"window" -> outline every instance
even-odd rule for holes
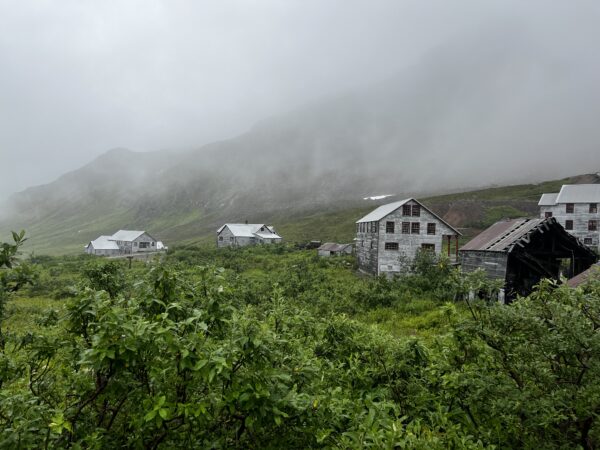
[[[573,220],[566,220],[565,223],[565,229],[568,230],[573,230]]]
[[[421,249],[424,251],[435,251],[435,244],[429,244],[425,243],[421,245]]]
[[[584,245],[592,245],[593,241],[592,242],[592,238],[584,238]]]
[[[394,222],[390,221],[387,221],[386,224],[386,233],[392,233],[392,235],[395,231],[395,229]]]
[[[376,233],[377,231],[377,222],[372,222],[371,225],[371,233]]]
[[[572,203],[567,203],[566,206],[566,213],[573,213],[574,211],[574,204]]]
[[[435,235],[436,233],[436,223],[428,223],[427,226],[427,234],[430,235]]]
[[[138,245],[138,243],[136,242],[134,242],[134,247],[137,247]]]
[[[153,247],[155,246],[155,242],[153,241],[151,244],[152,248]]]
[[[412,206],[412,216],[415,217],[419,217],[420,215],[420,205],[416,204]]]
[[[402,225],[402,234],[410,234],[410,223],[408,222],[403,222]]]
[[[411,223],[411,234],[420,234],[420,223],[418,222],[415,222]]]
[[[550,218],[554,215],[553,214],[552,212],[545,212],[545,218]]]
[[[598,229],[598,225],[597,220],[589,220],[588,225],[588,231],[597,231]]]
[[[232,242],[234,241],[234,237],[232,236],[228,239]]]
[[[385,245],[385,250],[398,250],[399,248],[399,247],[398,243],[394,242],[386,242]]]
[[[411,206],[409,205],[403,205],[403,216],[411,216]]]
[[[219,236],[219,241],[223,241],[223,236]]]
[[[598,212],[598,207],[597,203],[590,203],[589,208],[589,213],[594,213],[594,214]]]
[[[140,242],[139,244],[139,248],[148,248],[149,246],[149,242]]]

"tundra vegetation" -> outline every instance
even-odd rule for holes
[[[446,262],[424,254],[414,263],[412,274],[394,280],[360,277],[350,257],[319,259],[313,253],[282,245],[220,251],[197,247],[175,248],[161,261],[134,264],[85,256],[73,257],[17,256],[24,234],[14,234],[14,243],[2,244],[0,256],[1,343],[0,352],[0,447],[5,448],[448,448],[594,448],[600,444],[598,417],[600,410],[600,283],[591,283],[574,290],[544,281],[531,296],[504,307],[491,300],[498,286],[477,273],[464,276]],[[468,291],[478,292],[477,300],[468,300]]]

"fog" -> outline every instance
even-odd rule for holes
[[[481,101],[463,92],[448,98],[440,108],[450,113],[439,133],[413,142],[442,141],[453,126],[469,130],[462,111],[475,105],[483,118],[492,111],[502,111],[503,121],[488,121],[481,129],[476,122],[464,140],[438,146],[425,158],[435,162],[437,152],[451,152],[453,144],[474,158],[455,162],[472,164],[475,171],[486,167],[486,161],[476,160],[482,144],[492,142],[497,152],[505,152],[518,163],[519,155],[508,150],[516,145],[535,148],[549,144],[553,149],[541,163],[547,175],[569,174],[583,168],[598,171],[598,130],[600,62],[600,6],[595,1],[465,1],[370,0],[154,1],[0,1],[0,196],[51,180],[86,163],[111,148],[124,147],[139,151],[200,148],[204,144],[240,135],[256,123],[347,92],[359,92],[424,67],[438,73],[421,73],[432,83],[464,78],[461,90],[490,81],[490,71],[503,71],[492,78],[501,94],[510,90],[514,66],[525,79],[508,105],[503,94]],[[419,105],[419,118],[425,122],[438,118],[437,104]],[[564,167],[566,158],[553,158],[561,149],[572,158],[573,171]]]

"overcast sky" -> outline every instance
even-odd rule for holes
[[[595,75],[600,64],[600,7],[597,1],[389,0],[259,0],[170,1],[0,0],[0,195],[45,182],[78,167],[111,148],[124,147],[140,151],[194,147],[243,132],[259,120],[325,96],[390,77],[415,64],[448,41],[464,35],[476,39],[478,30],[506,25],[507,33],[517,22],[541,48],[553,54],[555,60]]]

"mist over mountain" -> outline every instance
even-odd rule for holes
[[[2,226],[45,230],[37,239],[48,239],[48,229],[52,239],[70,240],[74,232],[81,236],[81,244],[98,234],[111,232],[113,228],[150,228],[173,240],[211,233],[220,222],[247,219],[261,221],[287,214],[360,205],[364,196],[380,194],[419,195],[450,192],[479,186],[536,181],[599,169],[600,128],[593,124],[600,111],[600,95],[589,72],[572,71],[547,54],[519,28],[511,35],[491,29],[478,41],[457,40],[440,47],[420,63],[381,83],[338,94],[259,122],[243,135],[184,152],[134,152],[124,149],[114,149],[89,164],[47,185],[27,189],[10,198],[9,217]]]

